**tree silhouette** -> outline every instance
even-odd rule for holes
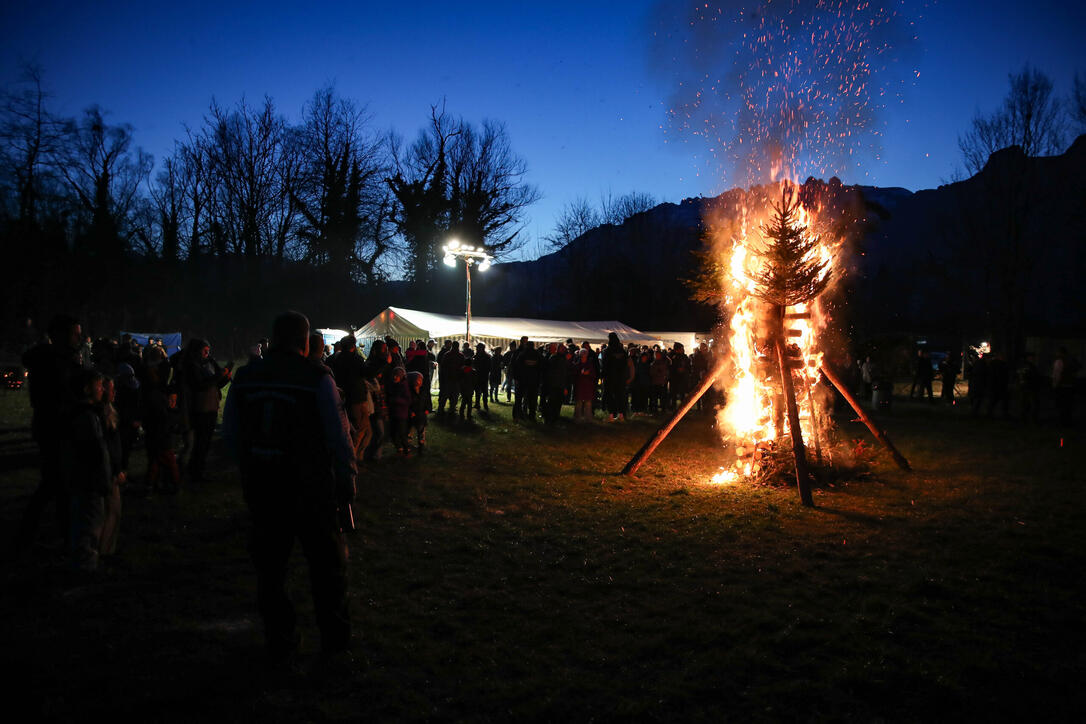
[[[130,222],[140,200],[140,187],[150,172],[153,162],[152,157],[133,145],[132,127],[126,124],[111,125],[106,122],[103,111],[98,106],[90,106],[79,121],[71,120],[66,123],[63,142],[57,153],[57,166],[76,199],[81,221],[76,240],[78,250],[91,256],[116,259],[128,252],[135,226]]]

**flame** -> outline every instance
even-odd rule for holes
[[[710,479],[713,484],[731,484],[761,472],[761,453],[776,446],[780,438],[789,434],[787,419],[782,410],[779,366],[774,348],[770,346],[768,313],[771,307],[756,297],[754,279],[762,262],[758,251],[765,242],[760,226],[772,211],[767,203],[755,212],[745,206],[741,208],[739,230],[731,242],[718,245],[729,257],[723,265],[730,313],[728,353],[732,372],[726,391],[727,404],[717,415],[718,428],[726,440],[734,446],[737,461],[729,468],[724,468]],[[785,343],[798,349],[799,367],[792,370],[804,439],[810,441],[823,434],[828,418],[820,408],[816,395],[823,355],[820,339],[828,320],[817,298],[813,302],[785,308]],[[817,244],[810,253],[811,258],[827,262],[827,273],[833,273],[841,240],[822,233]],[[811,205],[802,205],[797,221],[817,235],[819,209]],[[767,187],[766,198],[800,192],[795,184],[787,180]],[[746,198],[753,199],[758,195],[750,192]]]

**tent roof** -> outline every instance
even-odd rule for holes
[[[525,335],[532,341],[540,342],[561,341],[571,338],[578,344],[582,341],[603,342],[613,330],[623,342],[655,343],[657,338],[643,333],[619,321],[564,321],[506,317],[485,317],[473,316],[471,325],[472,337],[516,340]],[[356,332],[357,337],[370,338],[388,336],[399,338],[428,338],[463,337],[465,330],[464,316],[440,314],[389,306]]]

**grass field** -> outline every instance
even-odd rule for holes
[[[317,642],[304,565],[297,552],[292,583],[305,641],[304,676],[266,675],[246,544],[247,522],[234,469],[213,451],[215,481],[176,497],[126,497],[120,551],[98,581],[76,585],[66,579],[57,551],[44,547],[18,562],[5,552],[1,614],[14,701],[36,716],[69,721],[98,715],[151,721],[528,720],[1082,720],[1086,712],[1079,690],[1086,677],[1086,496],[1083,433],[968,417],[962,410],[900,402],[884,423],[915,469],[904,474],[878,452],[863,427],[844,416],[838,419],[842,440],[868,439],[871,469],[815,490],[816,509],[804,509],[792,488],[704,483],[726,458],[707,415],[684,421],[633,479],[615,474],[654,429],[653,421],[546,428],[512,422],[504,403],[472,428],[433,423],[426,457],[376,462],[362,473],[351,544],[353,620],[358,637],[352,671],[322,678],[315,665]],[[25,394],[5,393],[0,403],[3,449],[0,518],[11,532],[38,478],[27,445]]]

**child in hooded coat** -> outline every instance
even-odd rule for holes
[[[418,372],[409,372],[408,377],[408,386],[411,392],[411,401],[409,409],[408,434],[413,430],[415,431],[418,450],[419,455],[423,453],[426,445],[425,434],[428,413],[427,404],[428,395],[423,392],[425,376]]]
[[[408,444],[407,439],[409,412],[411,401],[411,394],[406,380],[407,374],[403,366],[397,366],[393,370],[386,389],[388,410],[392,431],[392,439],[398,453],[405,456],[408,454]]]

